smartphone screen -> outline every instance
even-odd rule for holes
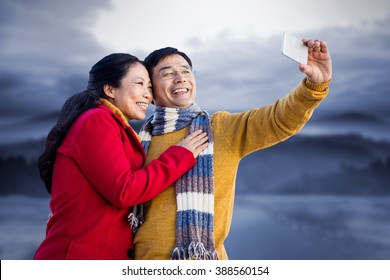
[[[303,42],[303,41],[290,34],[285,32],[283,35],[282,46],[282,54],[290,58],[299,63],[303,64],[307,64],[308,54],[308,47]]]

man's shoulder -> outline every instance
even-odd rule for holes
[[[243,116],[249,113],[252,110],[245,110],[247,111],[238,112],[220,111],[215,112],[210,115],[210,120],[213,126],[213,123],[217,123],[221,121],[227,120],[229,121],[235,119],[240,118],[240,116]]]
[[[210,120],[212,121],[217,119],[222,118],[226,116],[231,114],[230,112],[226,111],[216,111],[218,112],[213,112],[210,116]]]
[[[226,111],[219,111],[212,113],[210,116],[210,121],[212,128],[215,134],[218,131],[222,131],[226,130],[227,127],[231,126],[235,122],[234,119],[234,115],[237,113],[233,113]]]

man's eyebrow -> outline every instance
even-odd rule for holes
[[[159,69],[159,72],[163,70],[174,68],[171,64],[170,66],[164,66]],[[184,68],[188,69],[190,69],[192,68],[188,65],[180,65],[178,66]]]
[[[172,68],[172,66],[164,66],[160,68],[159,71],[160,71]]]

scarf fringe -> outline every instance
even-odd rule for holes
[[[218,253],[216,250],[212,251],[207,250],[202,242],[191,242],[188,247],[189,248],[180,247],[176,247],[172,252],[171,256],[171,260],[218,260],[219,258]]]
[[[135,213],[133,212],[131,212],[128,216],[128,221],[133,232],[134,233],[136,233],[139,228],[143,223],[143,217],[139,216],[137,217]]]

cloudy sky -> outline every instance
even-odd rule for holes
[[[288,93],[303,77],[296,63],[282,56],[280,50],[282,34],[285,30],[299,37],[322,39],[328,42],[334,64],[334,75],[330,95],[318,109],[323,112],[359,111],[389,118],[390,96],[389,90],[390,50],[390,2],[386,0],[329,0],[322,5],[306,0],[288,1],[207,0],[187,1],[181,0],[161,1],[105,0],[69,1],[37,0],[0,0],[0,83],[3,100],[0,104],[0,132],[4,135],[15,131],[16,127],[26,129],[28,122],[43,117],[59,110],[68,96],[85,88],[90,67],[99,59],[112,52],[129,52],[142,58],[155,49],[170,45],[187,53],[193,59],[198,86],[197,101],[204,109],[238,111],[268,104]]]

